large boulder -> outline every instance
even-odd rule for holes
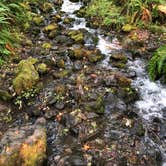
[[[45,122],[46,122],[44,118],[39,118],[34,125],[27,124],[27,125],[20,128],[16,127],[17,128],[10,129],[6,132],[0,141],[0,166],[42,166],[44,161],[46,158],[46,135]]]

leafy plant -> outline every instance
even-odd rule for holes
[[[157,49],[150,61],[148,67],[148,71],[150,79],[153,81],[161,77],[161,76],[165,76],[166,78],[166,45],[163,46]]]

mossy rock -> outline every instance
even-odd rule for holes
[[[47,65],[45,63],[41,63],[37,65],[37,71],[42,74],[46,73],[48,70]]]
[[[64,70],[54,73],[53,74],[54,77],[58,79],[59,78],[63,78],[69,75],[71,72],[70,70]]]
[[[33,22],[37,25],[41,25],[39,24],[43,23],[43,17],[41,16],[36,16],[33,18]]]
[[[36,141],[31,144],[32,143],[26,143],[22,144],[19,155],[20,155],[21,161],[22,161],[22,165],[27,166],[42,166],[43,164],[43,162],[46,158],[46,134],[44,135],[40,135],[40,136]]]
[[[34,66],[34,65],[37,61],[37,59],[33,58],[31,58],[31,57],[26,60],[22,60],[18,65],[16,73],[17,73],[16,79],[15,77],[13,81],[13,86],[15,90],[15,91],[17,94],[21,94],[22,91],[26,91],[26,90],[31,88],[36,84],[39,79],[39,75]]]
[[[103,59],[103,56],[100,54],[92,54],[88,56],[88,60],[93,63],[97,62]]]
[[[54,5],[52,3],[46,2],[43,4],[43,9],[42,7],[43,11],[47,12],[51,11],[54,7]]]
[[[42,46],[42,48],[47,49],[51,49],[52,46],[51,43],[45,42],[47,43],[43,43]]]
[[[7,101],[9,101],[12,97],[9,93],[8,91],[0,89],[0,100]]]
[[[103,96],[99,96],[96,100],[97,101],[93,101],[85,104],[85,110],[90,112],[94,112],[99,114],[103,114],[105,112],[105,108],[104,103]]]
[[[57,24],[53,23],[48,25],[44,28],[44,31],[49,32],[55,30],[57,30],[58,26]]]
[[[60,68],[65,68],[65,63],[63,59],[59,59],[57,63],[57,66]]]
[[[73,39],[76,43],[84,43],[84,37],[83,33],[79,30],[70,30],[68,33],[68,34],[72,40]]]
[[[119,62],[123,63],[127,63],[127,59],[128,60],[126,56],[122,53],[116,53],[112,54],[110,58],[110,62],[118,61]]]

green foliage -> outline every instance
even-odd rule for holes
[[[89,6],[86,11],[87,13],[87,15],[89,15],[93,17],[100,17],[101,23],[101,24],[106,25],[114,25],[112,24],[119,26],[125,23],[125,17],[124,17],[120,15],[120,8],[114,5],[113,2],[114,1],[104,0],[94,0],[96,1],[92,1],[89,5]]]
[[[120,29],[126,24],[130,25],[141,26],[146,26],[147,24],[158,23],[163,22],[163,17],[159,11],[157,6],[161,4],[166,5],[166,1],[164,0],[92,0],[86,10],[87,15],[92,17],[96,19],[100,25],[112,26],[113,24],[113,28]]]
[[[148,67],[148,71],[150,79],[153,81],[161,77],[162,76],[166,77],[166,45],[163,46],[157,49],[150,61]]]
[[[4,57],[5,57],[11,54],[11,51],[15,44],[13,44],[18,42],[16,37],[14,34],[14,27],[16,30],[15,26],[19,26],[21,22],[21,26],[26,20],[25,10],[23,8],[19,3],[19,0],[15,0],[11,1],[7,0],[2,0],[0,3],[0,64],[4,63],[3,62]],[[7,45],[11,47],[11,49],[8,47],[7,46]]]

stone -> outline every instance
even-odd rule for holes
[[[13,81],[13,85],[14,89],[17,94],[21,94],[22,91],[26,91],[26,90],[31,88],[37,83],[39,79],[39,75],[34,66],[34,65],[37,61],[37,59],[30,57],[28,59],[20,61],[20,63],[18,65],[16,73],[16,76]]]
[[[85,107],[86,112],[87,111],[94,112],[99,114],[103,114],[105,112],[105,108],[103,98],[104,97],[100,96],[98,97],[97,97],[96,101],[87,102],[84,107]]]
[[[24,126],[17,128],[19,127],[9,129],[3,136],[0,142],[1,147],[0,158],[0,165],[3,166],[18,166],[22,165],[27,166],[42,166],[46,158],[46,131],[45,124],[46,122],[44,118],[39,118],[41,119],[37,119],[36,123],[33,125],[28,124]]]
[[[45,63],[41,63],[37,65],[37,71],[41,74],[43,74],[47,72],[48,70],[47,65]]]
[[[0,100],[7,101],[11,100],[12,99],[12,95],[10,94],[9,93],[7,90],[0,89]]]
[[[68,34],[72,40],[73,39],[76,43],[84,43],[84,37],[83,33],[79,30],[70,30],[68,33]]]

